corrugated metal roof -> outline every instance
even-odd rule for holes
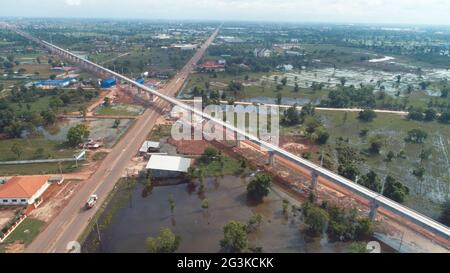
[[[160,147],[160,143],[158,142],[149,141],[145,141],[142,145],[140,149],[140,152],[147,152],[150,148],[157,149]]]
[[[191,164],[191,159],[174,156],[152,155],[147,165],[146,169],[158,170],[178,172],[182,172],[187,173],[189,168]]]

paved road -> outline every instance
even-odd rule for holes
[[[55,252],[60,253],[67,252],[66,247],[69,242],[77,240],[89,223],[102,203],[115,186],[118,180],[122,177],[129,162],[139,149],[141,145],[146,139],[148,133],[153,127],[160,116],[159,112],[151,108],[145,111],[143,115],[138,118],[136,122],[108,155],[95,173],[88,179],[74,196],[65,208],[58,214],[44,231],[40,233],[36,239],[29,245],[25,251],[33,253],[39,252]],[[213,42],[218,33],[219,29],[217,29],[195,54],[192,58],[180,71],[174,78],[161,92],[167,95],[174,96],[182,87],[198,61],[201,59],[209,45]],[[97,193],[99,197],[98,205],[91,210],[86,211],[82,208],[89,197],[92,193]],[[159,99],[155,103],[155,107],[167,109],[170,104]]]
[[[365,109],[359,108],[333,108],[317,107],[314,109],[321,111],[325,111],[356,112],[360,112],[364,110]],[[395,114],[404,116],[408,115],[408,112],[404,111],[387,110],[377,109],[373,109],[374,112],[379,113]],[[259,105],[270,107],[278,107],[282,109],[285,108],[290,108],[294,105],[290,105],[266,104],[261,104]],[[234,105],[240,105],[244,106],[253,105],[255,104],[251,102],[241,102],[237,101],[232,103],[234,103]],[[198,100],[187,99],[185,100],[179,100],[182,102],[188,103],[192,103],[198,101]],[[220,101],[221,104],[227,104],[230,102],[226,101]],[[298,110],[301,110],[302,106],[297,106]]]

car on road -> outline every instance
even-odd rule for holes
[[[87,210],[93,208],[97,202],[98,198],[99,197],[95,194],[91,195],[85,205],[85,207]]]

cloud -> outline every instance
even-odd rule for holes
[[[81,4],[81,0],[65,0],[66,5],[73,6],[80,6]]]
[[[313,22],[339,22],[372,23],[450,24],[450,17],[447,13],[450,9],[450,0],[313,0],[91,0],[87,1],[81,0],[16,0],[10,1],[0,9],[0,16],[76,17],[105,18],[168,19],[187,19],[243,20]],[[76,7],[83,6],[83,9],[74,9],[67,13],[67,6]]]

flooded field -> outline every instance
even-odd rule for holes
[[[162,227],[169,227],[177,235],[181,237],[179,252],[200,252],[215,253],[220,251],[219,243],[223,236],[223,227],[229,220],[236,220],[246,223],[252,215],[259,214],[263,216],[263,223],[257,232],[249,234],[249,243],[251,247],[262,247],[264,252],[347,252],[351,243],[329,242],[326,237],[318,238],[311,238],[302,231],[302,221],[299,213],[294,217],[291,213],[288,217],[283,214],[282,207],[283,193],[275,186],[263,204],[256,205],[248,204],[246,197],[246,185],[251,177],[244,178],[228,176],[223,178],[210,178],[205,181],[206,191],[205,195],[199,195],[194,187],[189,187],[188,184],[154,187],[152,192],[147,195],[143,185],[139,184],[132,188],[122,187],[114,196],[99,220],[101,242],[99,242],[97,231],[94,226],[83,247],[86,252],[107,252],[111,253],[122,252],[130,253],[145,252],[145,239],[149,236],[156,236]],[[169,196],[173,196],[175,203],[175,211],[172,217],[169,206]],[[205,196],[210,201],[207,209],[202,209],[202,201]]]
[[[380,156],[368,156],[361,166],[363,173],[373,170],[383,178],[388,175],[393,176],[409,187],[411,196],[406,201],[406,205],[433,218],[439,217],[440,211],[439,205],[450,198],[450,164],[449,160],[450,146],[450,130],[447,125],[443,125],[435,122],[425,123],[410,121],[398,116],[389,114],[380,114],[372,123],[362,123],[357,120],[357,113],[330,113],[320,112],[321,119],[332,134],[329,144],[334,147],[337,138],[342,137],[349,140],[350,145],[362,151],[368,147],[370,138],[376,135],[383,135],[385,143]],[[420,128],[428,133],[428,137],[423,145],[407,143],[404,141],[408,131],[415,128]],[[388,151],[392,151],[396,154],[403,150],[406,158],[398,158],[391,162],[385,160]],[[413,170],[421,164],[427,169],[422,180],[413,175]],[[431,154],[429,159],[425,160],[421,163],[419,156],[423,147],[430,149]],[[357,135],[364,128],[369,130],[369,134],[366,138],[362,138]],[[347,121],[343,121],[346,114]]]
[[[421,69],[419,74],[418,68],[413,69],[411,68],[401,71],[390,71],[371,69],[360,67],[354,67],[339,69],[330,68],[323,68],[307,70],[300,73],[286,73],[280,76],[273,75],[269,77],[262,77],[262,80],[266,80],[275,82],[275,77],[278,77],[278,81],[285,77],[287,78],[287,85],[293,87],[297,81],[299,87],[309,88],[313,82],[324,84],[324,88],[328,89],[332,89],[341,84],[341,79],[346,78],[345,86],[353,85],[357,88],[362,84],[366,86],[370,85],[374,86],[376,91],[382,88],[388,93],[393,95],[399,91],[403,92],[407,91],[409,84],[416,90],[420,90],[420,83],[425,82],[437,82],[450,78],[450,70],[446,69]],[[439,89],[431,86],[426,90],[429,96],[438,96],[441,94]],[[401,77],[399,83],[397,76]]]
[[[90,132],[89,138],[97,140],[103,140],[106,147],[111,147],[117,142],[120,137],[127,129],[132,124],[133,120],[131,119],[124,119],[120,120],[120,124],[117,129],[113,127],[115,120],[113,119],[101,119],[97,120],[88,121],[88,125]],[[58,141],[66,141],[67,133],[71,127],[76,126],[84,121],[81,119],[72,118],[70,119],[65,119],[61,121],[54,127],[50,129],[46,129],[42,127],[39,127],[38,130],[43,135],[45,139],[49,140]]]

